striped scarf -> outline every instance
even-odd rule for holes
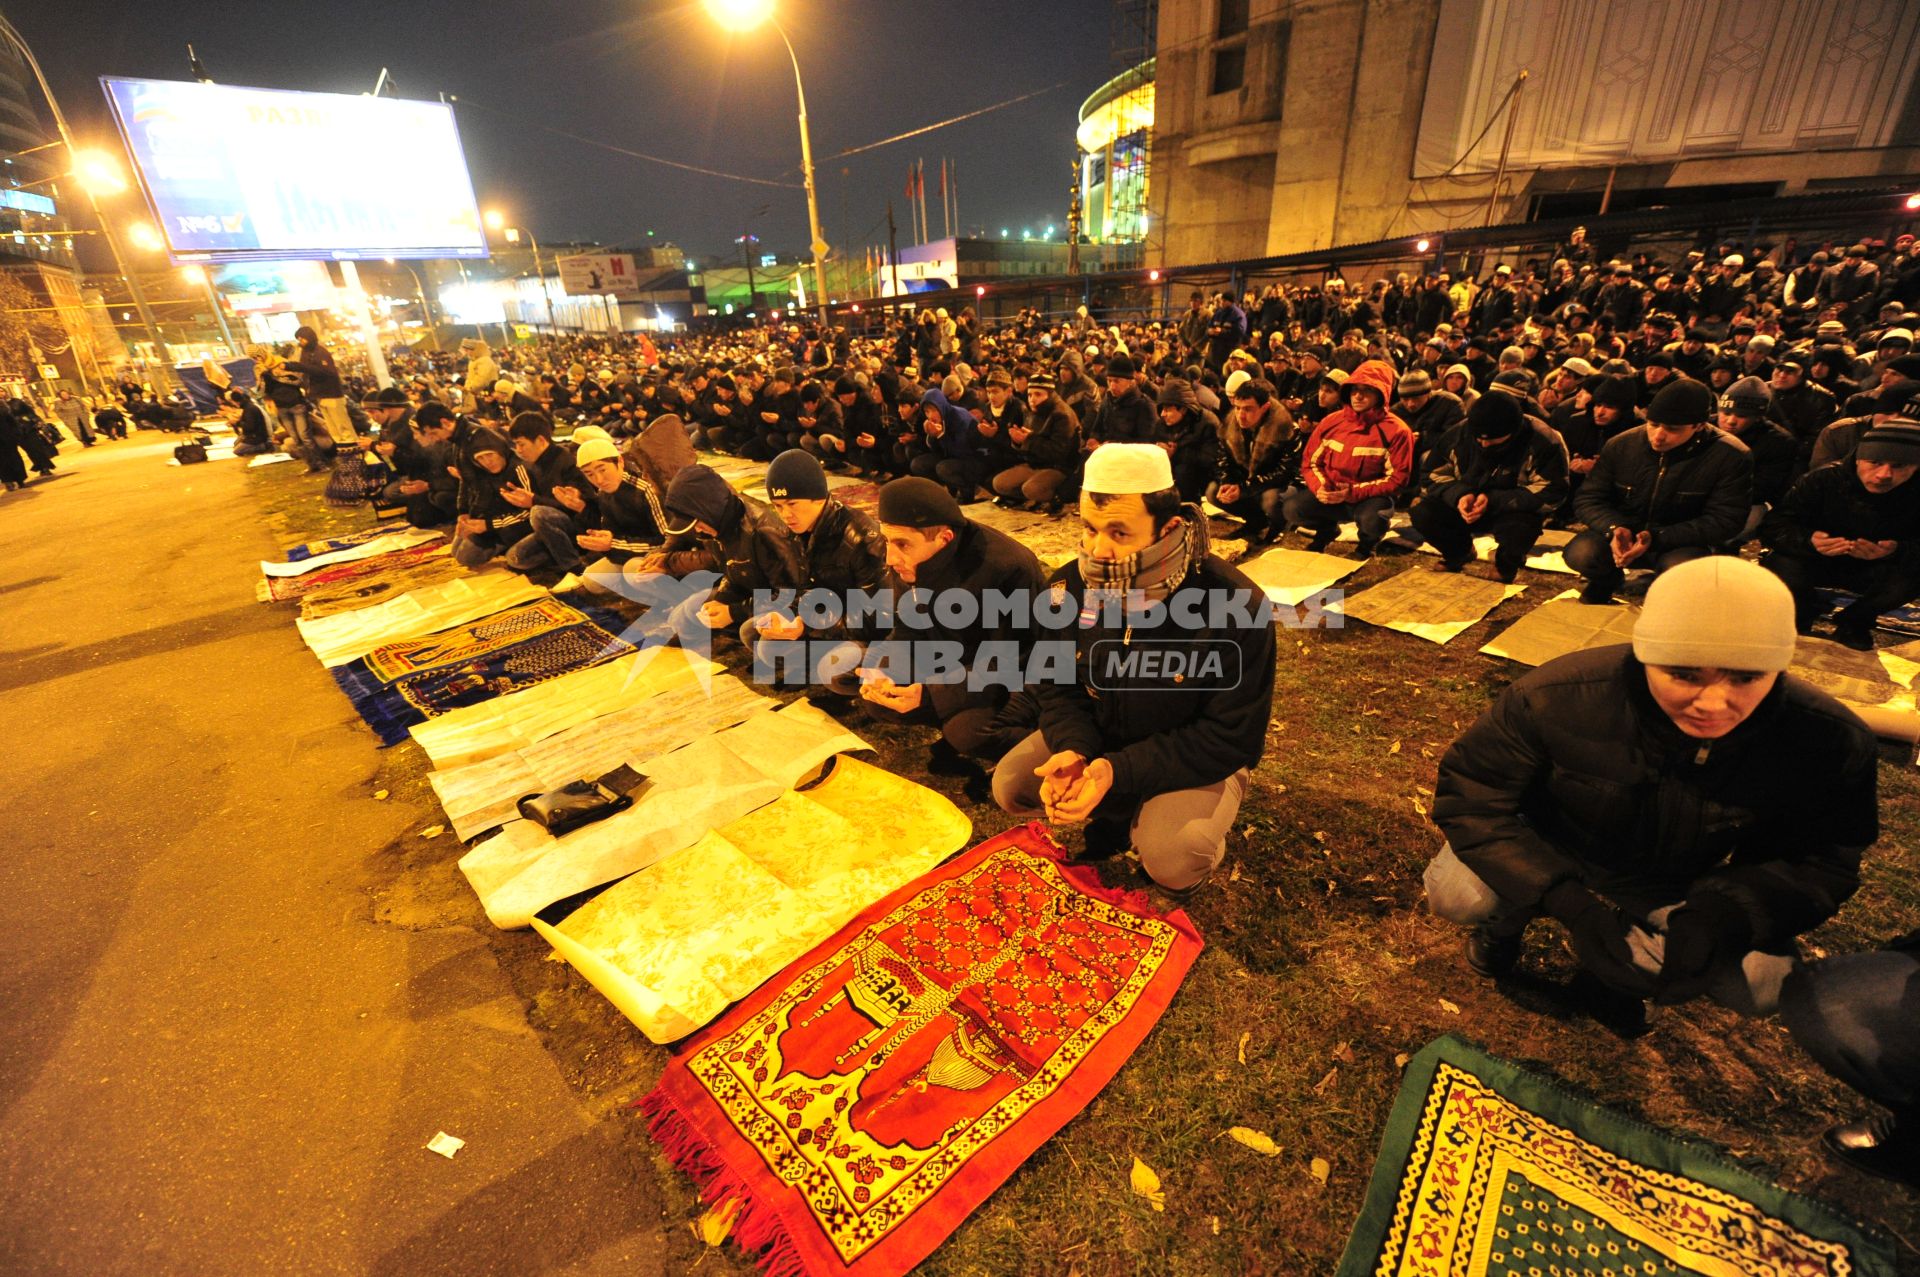
[[[1095,560],[1082,551],[1077,562],[1088,594],[1103,593],[1127,597],[1136,591],[1149,602],[1164,602],[1171,592],[1208,553],[1209,542],[1207,518],[1195,503],[1181,506],[1181,522],[1138,553],[1116,560]]]

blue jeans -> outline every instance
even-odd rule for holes
[[[1829,1073],[1906,1121],[1920,1119],[1920,951],[1884,950],[1829,958],[1798,969],[1787,980],[1780,1003],[1783,1018],[1795,1041]]]
[[[549,565],[562,572],[576,572],[584,565],[584,559],[575,540],[577,533],[584,529],[577,528],[571,515],[556,507],[536,506],[529,511],[530,533],[513,546],[507,557],[509,566],[519,571],[533,571]]]

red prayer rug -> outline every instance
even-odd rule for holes
[[[883,899],[691,1040],[641,1106],[652,1134],[675,1164],[699,1180],[710,1205],[739,1200],[732,1236],[773,1275],[902,1274],[926,1257],[1043,1142],[1081,1111],[1120,1068],[1167,1007],[1204,942],[1182,911],[1159,917],[1141,895],[1102,888],[1090,867],[1070,865],[1039,823],[995,837]]]

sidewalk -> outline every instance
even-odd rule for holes
[[[0,1272],[107,1274],[659,1272],[661,1209],[622,1132],[595,1121],[562,1079],[480,934],[461,926],[408,930],[374,923],[368,893],[379,849],[439,813],[369,798],[375,742],[297,636],[287,611],[254,602],[257,560],[278,553],[248,499],[244,461],[167,467],[175,437],[138,433],[129,441],[62,450],[59,478],[0,496],[0,689],[12,738],[0,771],[8,844],[0,863],[0,1001],[10,1020],[0,1040]],[[451,1162],[422,1148],[441,1129],[469,1142]]]

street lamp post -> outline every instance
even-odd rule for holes
[[[746,32],[766,21],[778,33],[789,55],[795,76],[804,181],[809,217],[816,306],[822,327],[826,326],[828,315],[828,298],[825,259],[829,247],[821,231],[804,87],[796,53],[783,27],[773,18],[774,0],[706,0],[709,11],[718,23],[729,31]]]
[[[135,273],[129,269],[117,237],[88,183],[82,178],[79,183],[114,259],[116,269],[128,283],[132,299],[155,350],[157,362],[154,368],[156,391],[163,392],[171,386],[171,371],[166,349],[144,291]],[[33,72],[39,88],[46,99],[57,131],[73,165],[80,166],[82,153],[75,143],[63,112],[33,52],[9,20],[0,14],[0,36],[15,48]]]
[[[503,215],[493,209],[484,216],[489,228],[501,231],[509,243],[516,243],[519,236],[525,235],[531,246],[536,275],[539,281],[548,318],[550,332],[557,334],[557,329],[551,296],[542,264],[540,250],[537,239],[529,229],[522,227],[506,226]]]

